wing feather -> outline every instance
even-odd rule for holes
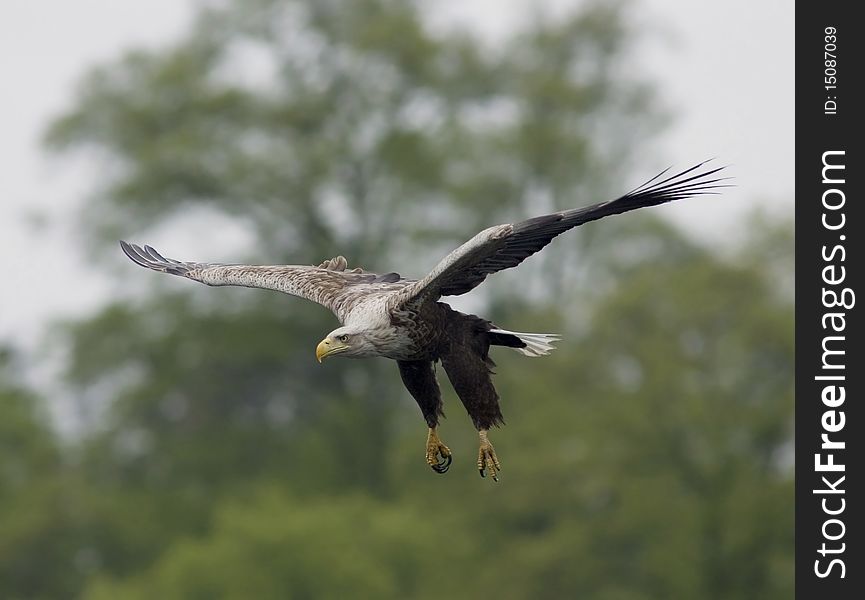
[[[482,231],[447,256],[425,277],[401,291],[395,301],[396,305],[434,301],[443,296],[464,294],[482,283],[488,275],[517,265],[547,245],[559,234],[590,221],[644,207],[653,206],[698,195],[711,194],[729,185],[722,183],[727,179],[716,175],[725,167],[705,168],[708,160],[678,173],[668,176],[669,168],[627,194],[611,201],[532,218],[518,223],[495,226]]]
[[[135,263],[146,268],[183,277],[212,286],[239,286],[274,290],[315,302],[331,310],[343,322],[356,303],[371,293],[399,289],[412,282],[400,278],[395,272],[379,275],[357,269],[346,271],[347,262],[342,256],[324,262],[321,266],[283,265],[270,266],[185,262],[165,257],[149,245],[141,246],[120,241],[123,252]]]

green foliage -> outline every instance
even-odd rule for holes
[[[446,382],[443,439],[457,455],[448,475],[435,475],[423,462],[424,425],[390,361],[314,363],[313,348],[335,321],[318,306],[257,290],[203,289],[126,266],[121,281],[149,289],[143,298],[121,297],[93,317],[65,326],[66,378],[87,424],[77,441],[62,447],[27,392],[0,372],[0,597],[57,598],[581,597],[604,599],[693,598],[788,598],[792,592],[792,308],[787,280],[790,227],[759,223],[747,235],[741,254],[721,257],[690,242],[670,226],[640,214],[593,224],[484,286],[490,297],[487,315],[518,331],[562,331],[566,337],[552,357],[531,361],[505,349],[495,353],[506,427],[491,436],[505,467],[499,485],[477,478],[477,435]],[[466,33],[433,31],[412,2],[378,1],[247,0],[203,10],[194,29],[178,45],[155,52],[136,52],[92,72],[82,84],[77,106],[53,124],[47,138],[55,148],[96,148],[104,158],[105,178],[81,222],[92,249],[119,262],[116,237],[138,238],[195,210],[229,216],[255,234],[254,261],[314,263],[339,252],[367,268],[420,274],[457,243],[489,224],[621,193],[621,176],[661,119],[650,88],[625,73],[633,32],[623,17],[627,3],[591,3],[559,22],[534,21],[500,47],[488,48]],[[186,218],[187,236],[196,239],[203,224]]]
[[[212,533],[207,538],[180,540],[155,564],[154,571],[120,585],[106,581],[96,583],[89,594],[90,598],[250,598],[393,597],[404,596],[415,597],[423,592],[419,585],[434,578],[439,565],[429,559],[435,548],[429,542],[445,542],[434,521],[410,509],[384,505],[362,496],[342,495],[314,503],[304,502],[273,490],[264,490],[241,502],[230,502],[221,508],[215,518]],[[415,575],[425,571],[429,579]]]
[[[73,499],[76,493],[75,485],[62,473],[60,450],[44,414],[41,400],[27,390],[14,374],[21,367],[14,354],[4,346],[0,346],[0,598],[41,598],[60,597],[65,590],[80,588],[81,576],[75,566],[75,529],[86,525],[77,519],[76,507]]]

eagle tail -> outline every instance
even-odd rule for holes
[[[561,339],[558,334],[528,333],[514,332],[501,329],[492,329],[488,332],[491,345],[496,345],[509,347],[526,356],[535,357],[547,355],[556,348],[553,344]]]

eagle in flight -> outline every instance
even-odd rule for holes
[[[318,362],[330,357],[364,358],[378,356],[396,360],[404,386],[418,404],[427,425],[426,461],[437,474],[447,472],[452,460],[451,450],[440,440],[437,429],[444,410],[434,368],[439,360],[479,434],[478,469],[482,477],[489,473],[496,482],[502,466],[488,437],[489,428],[504,424],[498,396],[491,379],[493,362],[489,356],[490,346],[508,347],[530,358],[549,354],[558,335],[508,331],[481,317],[460,313],[440,300],[444,297],[465,294],[482,283],[488,275],[516,266],[551,242],[554,237],[572,228],[603,217],[704,194],[715,193],[725,179],[716,175],[724,167],[710,168],[704,162],[671,176],[667,169],[633,191],[613,200],[581,208],[561,211],[510,224],[502,224],[485,229],[443,258],[429,274],[417,280],[407,279],[394,272],[378,274],[347,266],[347,260],[340,255],[315,266],[282,265],[270,266],[184,262],[166,258],[151,247],[119,242],[123,251],[136,264],[157,271],[181,276],[212,286],[241,286],[274,290],[316,302],[333,311],[342,325],[328,334],[315,348]]]

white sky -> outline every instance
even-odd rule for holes
[[[113,286],[109,276],[89,266],[79,253],[73,219],[99,174],[98,167],[83,159],[51,158],[40,149],[40,136],[50,119],[72,104],[75,83],[88,66],[117,57],[125,49],[135,46],[160,46],[183,34],[192,17],[195,0],[74,0],[4,0],[0,6],[0,165],[0,267],[3,273],[0,297],[0,342],[10,339],[33,352],[52,318],[82,315],[96,308],[110,296]],[[646,170],[635,175],[635,184],[659,164],[683,166],[714,155],[733,168],[737,187],[724,192],[723,202],[682,204],[656,209],[705,236],[736,236],[737,224],[754,204],[766,205],[773,212],[793,214],[793,0],[728,0],[724,2],[696,2],[692,0],[638,0],[634,5],[636,22],[645,22],[647,27],[664,26],[669,34],[645,46],[633,68],[646,70],[664,91],[664,99],[678,114],[677,120],[663,138],[664,153],[646,157]],[[529,1],[474,0],[442,2],[448,15],[473,23],[492,36],[518,23]],[[554,10],[574,4],[574,0],[549,0]],[[214,256],[203,247],[201,256]]]

